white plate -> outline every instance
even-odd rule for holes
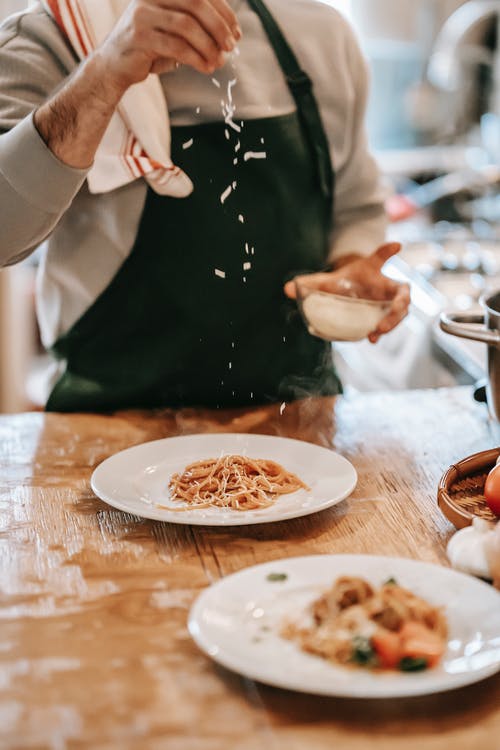
[[[304,516],[327,508],[346,498],[353,491],[358,477],[353,466],[344,458],[328,449],[307,442],[264,435],[219,433],[193,435],[159,440],[139,445],[115,454],[99,465],[92,475],[91,486],[96,495],[114,507],[139,516],[181,524],[228,526],[267,523]],[[216,508],[191,509],[181,512],[158,507],[162,505],[181,506],[170,500],[168,486],[172,473],[183,471],[186,465],[205,458],[214,458],[230,454],[239,454],[255,458],[267,458],[282,464],[286,469],[298,475],[310,488],[310,492],[302,490],[282,496],[271,507],[250,511],[239,511]]]
[[[379,698],[413,696],[450,690],[485,678],[500,670],[500,594],[487,584],[452,570],[427,563],[404,559],[363,555],[323,555],[283,559],[245,569],[222,580],[203,592],[192,607],[189,619],[190,633],[200,648],[223,666],[257,681],[283,688],[322,695],[365,698]],[[373,673],[367,670],[336,666],[317,656],[306,654],[294,643],[279,636],[283,621],[298,614],[340,575],[360,576],[377,586],[392,576],[402,585],[433,604],[443,606],[449,625],[448,647],[440,666],[420,673]],[[286,580],[272,582],[266,577],[271,573],[286,574]]]

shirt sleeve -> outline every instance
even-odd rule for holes
[[[28,14],[9,19],[0,30],[0,67],[2,74],[0,81],[0,219],[2,234],[0,245],[0,266],[10,265],[23,259],[49,235],[71,203],[86,177],[87,171],[73,168],[61,162],[44,143],[33,122],[33,112],[68,75],[67,63],[72,64],[68,49],[63,46],[60,53],[67,58],[64,62],[58,52],[62,44],[57,30],[49,18],[40,13]]]
[[[384,202],[388,190],[384,187],[376,162],[369,151],[364,123],[369,89],[369,77],[366,63],[353,32],[349,30],[349,43],[347,47],[348,64],[355,96],[354,109],[350,131],[344,135],[349,141],[349,149],[346,160],[336,173],[334,219],[334,227],[331,238],[329,261],[334,262],[343,256],[353,253],[368,255],[384,242],[387,223]]]

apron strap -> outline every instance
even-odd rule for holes
[[[298,112],[306,132],[307,139],[315,159],[318,173],[321,190],[328,200],[333,201],[334,176],[332,166],[328,141],[323,125],[317,102],[313,93],[313,84],[306,72],[302,70],[296,57],[278,25],[262,0],[247,0],[250,6],[259,17],[275,53],[284,75],[289,89],[296,103]]]

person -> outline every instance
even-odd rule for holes
[[[5,21],[0,32],[0,213],[2,228],[0,265],[20,262],[45,240],[37,278],[37,309],[42,341],[59,362],[46,408],[54,411],[109,410],[131,407],[190,406],[225,407],[294,399],[306,394],[331,395],[342,389],[332,363],[331,345],[309,334],[296,308],[294,278],[306,272],[312,285],[327,290],[340,278],[361,282],[372,295],[394,298],[390,312],[369,336],[373,342],[393,328],[408,313],[409,291],[382,275],[382,265],[399,247],[383,244],[385,228],[383,195],[375,163],[368,153],[363,122],[368,88],[366,66],[351,28],[337,10],[316,0],[165,0],[132,0],[105,39],[80,61],[48,7],[39,4]],[[90,192],[86,179],[109,123],[126,92],[157,74],[169,108],[172,159],[191,179],[195,189],[183,198],[160,195],[142,178],[105,193]],[[230,91],[237,132],[229,127],[221,94]],[[226,185],[235,188],[227,198]]]

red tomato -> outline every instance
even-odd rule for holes
[[[484,488],[484,495],[487,503],[492,512],[498,516],[500,516],[500,464],[497,464],[490,472],[487,477]]]
[[[435,666],[441,657],[445,650],[445,641],[436,633],[432,631],[420,623],[410,621],[404,624],[399,633],[402,641],[402,657],[425,658],[430,667]]]
[[[372,645],[376,652],[382,667],[387,668],[396,668],[402,657],[402,646],[399,634],[386,630],[379,629],[371,638]]]

